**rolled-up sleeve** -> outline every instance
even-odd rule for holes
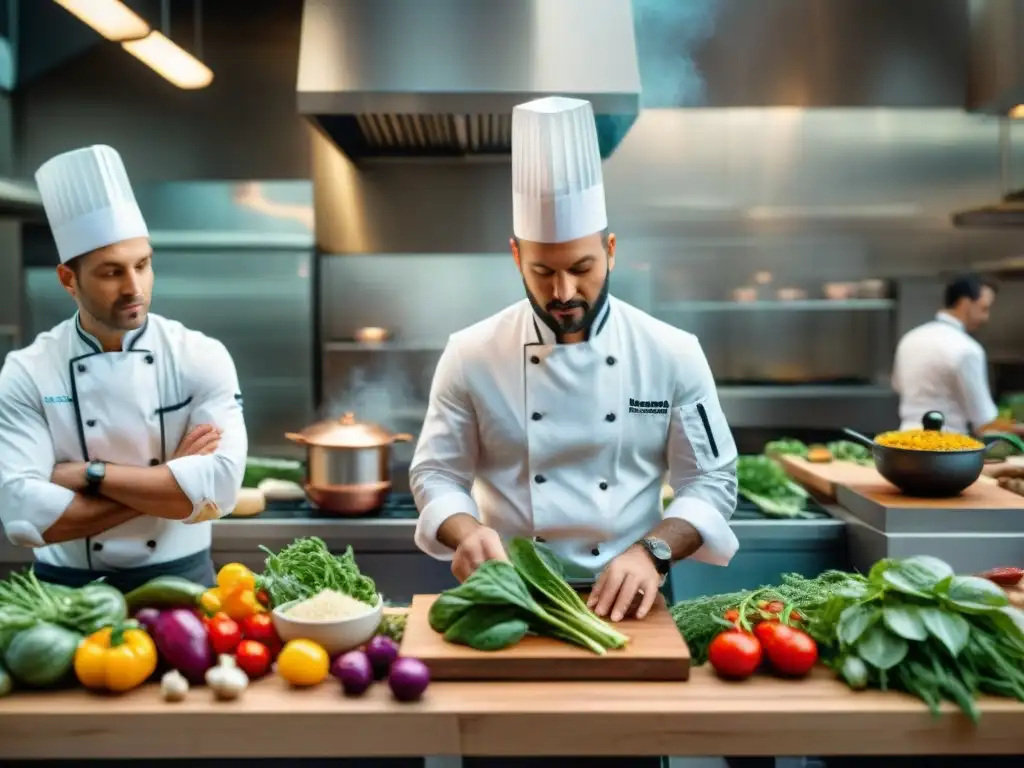
[[[479,511],[471,495],[478,455],[478,432],[476,415],[464,384],[464,375],[456,344],[449,340],[434,373],[427,413],[410,469],[410,484],[419,513],[414,542],[422,551],[440,560],[451,560],[454,552],[437,540],[438,529],[447,519],[458,514],[468,514],[479,520]]]
[[[10,354],[0,372],[0,521],[7,537],[13,544],[29,547],[45,546],[43,535],[64,513],[75,497],[74,492],[49,482],[55,463],[55,453],[49,429],[42,411],[41,398],[20,361]]]
[[[972,429],[977,430],[998,419],[999,410],[992,397],[988,379],[986,359],[983,351],[979,347],[964,354],[957,369],[957,380],[965,414]]]
[[[185,380],[193,395],[189,423],[189,429],[202,424],[210,424],[223,430],[220,443],[214,454],[171,459],[167,464],[179,486],[192,502],[194,512],[183,522],[196,523],[225,516],[234,509],[243,480],[248,448],[248,442],[238,378],[232,358],[222,343],[202,335],[186,352]]]
[[[684,350],[679,376],[686,384],[681,394],[683,405],[674,408],[671,415],[668,448],[669,483],[673,489],[674,499],[665,511],[665,517],[688,521],[701,535],[704,544],[691,557],[695,560],[721,566],[726,566],[739,548],[738,541],[729,524],[737,502],[736,460],[737,449],[719,400],[712,373],[699,343],[693,338],[692,345]]]

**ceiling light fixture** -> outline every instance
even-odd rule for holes
[[[214,76],[212,70],[203,63],[158,31],[152,31],[142,39],[123,42],[122,47],[129,53],[150,67],[156,72],[173,84],[182,89],[200,89],[210,85]]]
[[[119,0],[55,0],[57,3],[105,38],[115,42],[145,37],[151,30],[146,21]]]

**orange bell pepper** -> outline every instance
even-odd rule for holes
[[[154,642],[144,630],[124,623],[110,627],[106,627],[87,637],[81,642],[74,655],[74,670],[79,681],[88,688],[122,692],[136,688],[147,680],[156,670],[158,655]]]

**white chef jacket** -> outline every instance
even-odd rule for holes
[[[98,339],[85,332],[76,316],[39,335],[29,347],[9,353],[0,373],[0,520],[11,542],[35,548],[37,560],[53,565],[94,570],[111,570],[141,567],[178,559],[210,547],[212,532],[210,519],[228,514],[234,507],[243,476],[248,447],[235,366],[223,343],[152,313],[142,327],[125,335],[122,351],[104,353]],[[193,514],[183,522],[143,515],[92,538],[44,546],[42,535],[71,503],[74,493],[49,482],[54,464],[95,460],[135,466],[166,464],[193,505]],[[205,422],[224,429],[219,447],[215,454],[170,459],[187,430]]]
[[[585,526],[609,531],[611,536],[606,542],[549,541],[572,575],[591,576],[651,531],[663,517],[661,493],[666,473],[676,496],[663,515],[688,520],[701,534],[704,542],[693,559],[725,566],[739,547],[728,521],[736,506],[735,443],[721,408],[710,369],[697,338],[612,297],[595,323],[589,341],[557,345],[555,335],[536,315],[527,299],[450,337],[435,372],[427,414],[410,471],[411,485],[420,514],[415,535],[417,546],[440,561],[452,558],[453,552],[436,540],[439,525],[455,514],[468,513],[508,538],[556,528]]]
[[[902,429],[921,429],[924,413],[937,410],[944,415],[944,428],[951,432],[965,433],[994,421],[998,415],[998,408],[991,395],[988,379],[986,357],[983,347],[968,334],[960,321],[945,312],[939,312],[935,319],[908,332],[898,343],[891,382],[900,399],[899,413]]]

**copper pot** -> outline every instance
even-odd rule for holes
[[[409,442],[414,438],[408,434],[392,434],[379,425],[355,421],[354,413],[345,413],[341,419],[324,421],[310,426],[299,433],[286,433],[285,438],[307,447],[307,480],[305,488],[308,497],[322,510],[342,515],[364,515],[379,509],[386,501],[391,490],[391,445],[396,442]]]

